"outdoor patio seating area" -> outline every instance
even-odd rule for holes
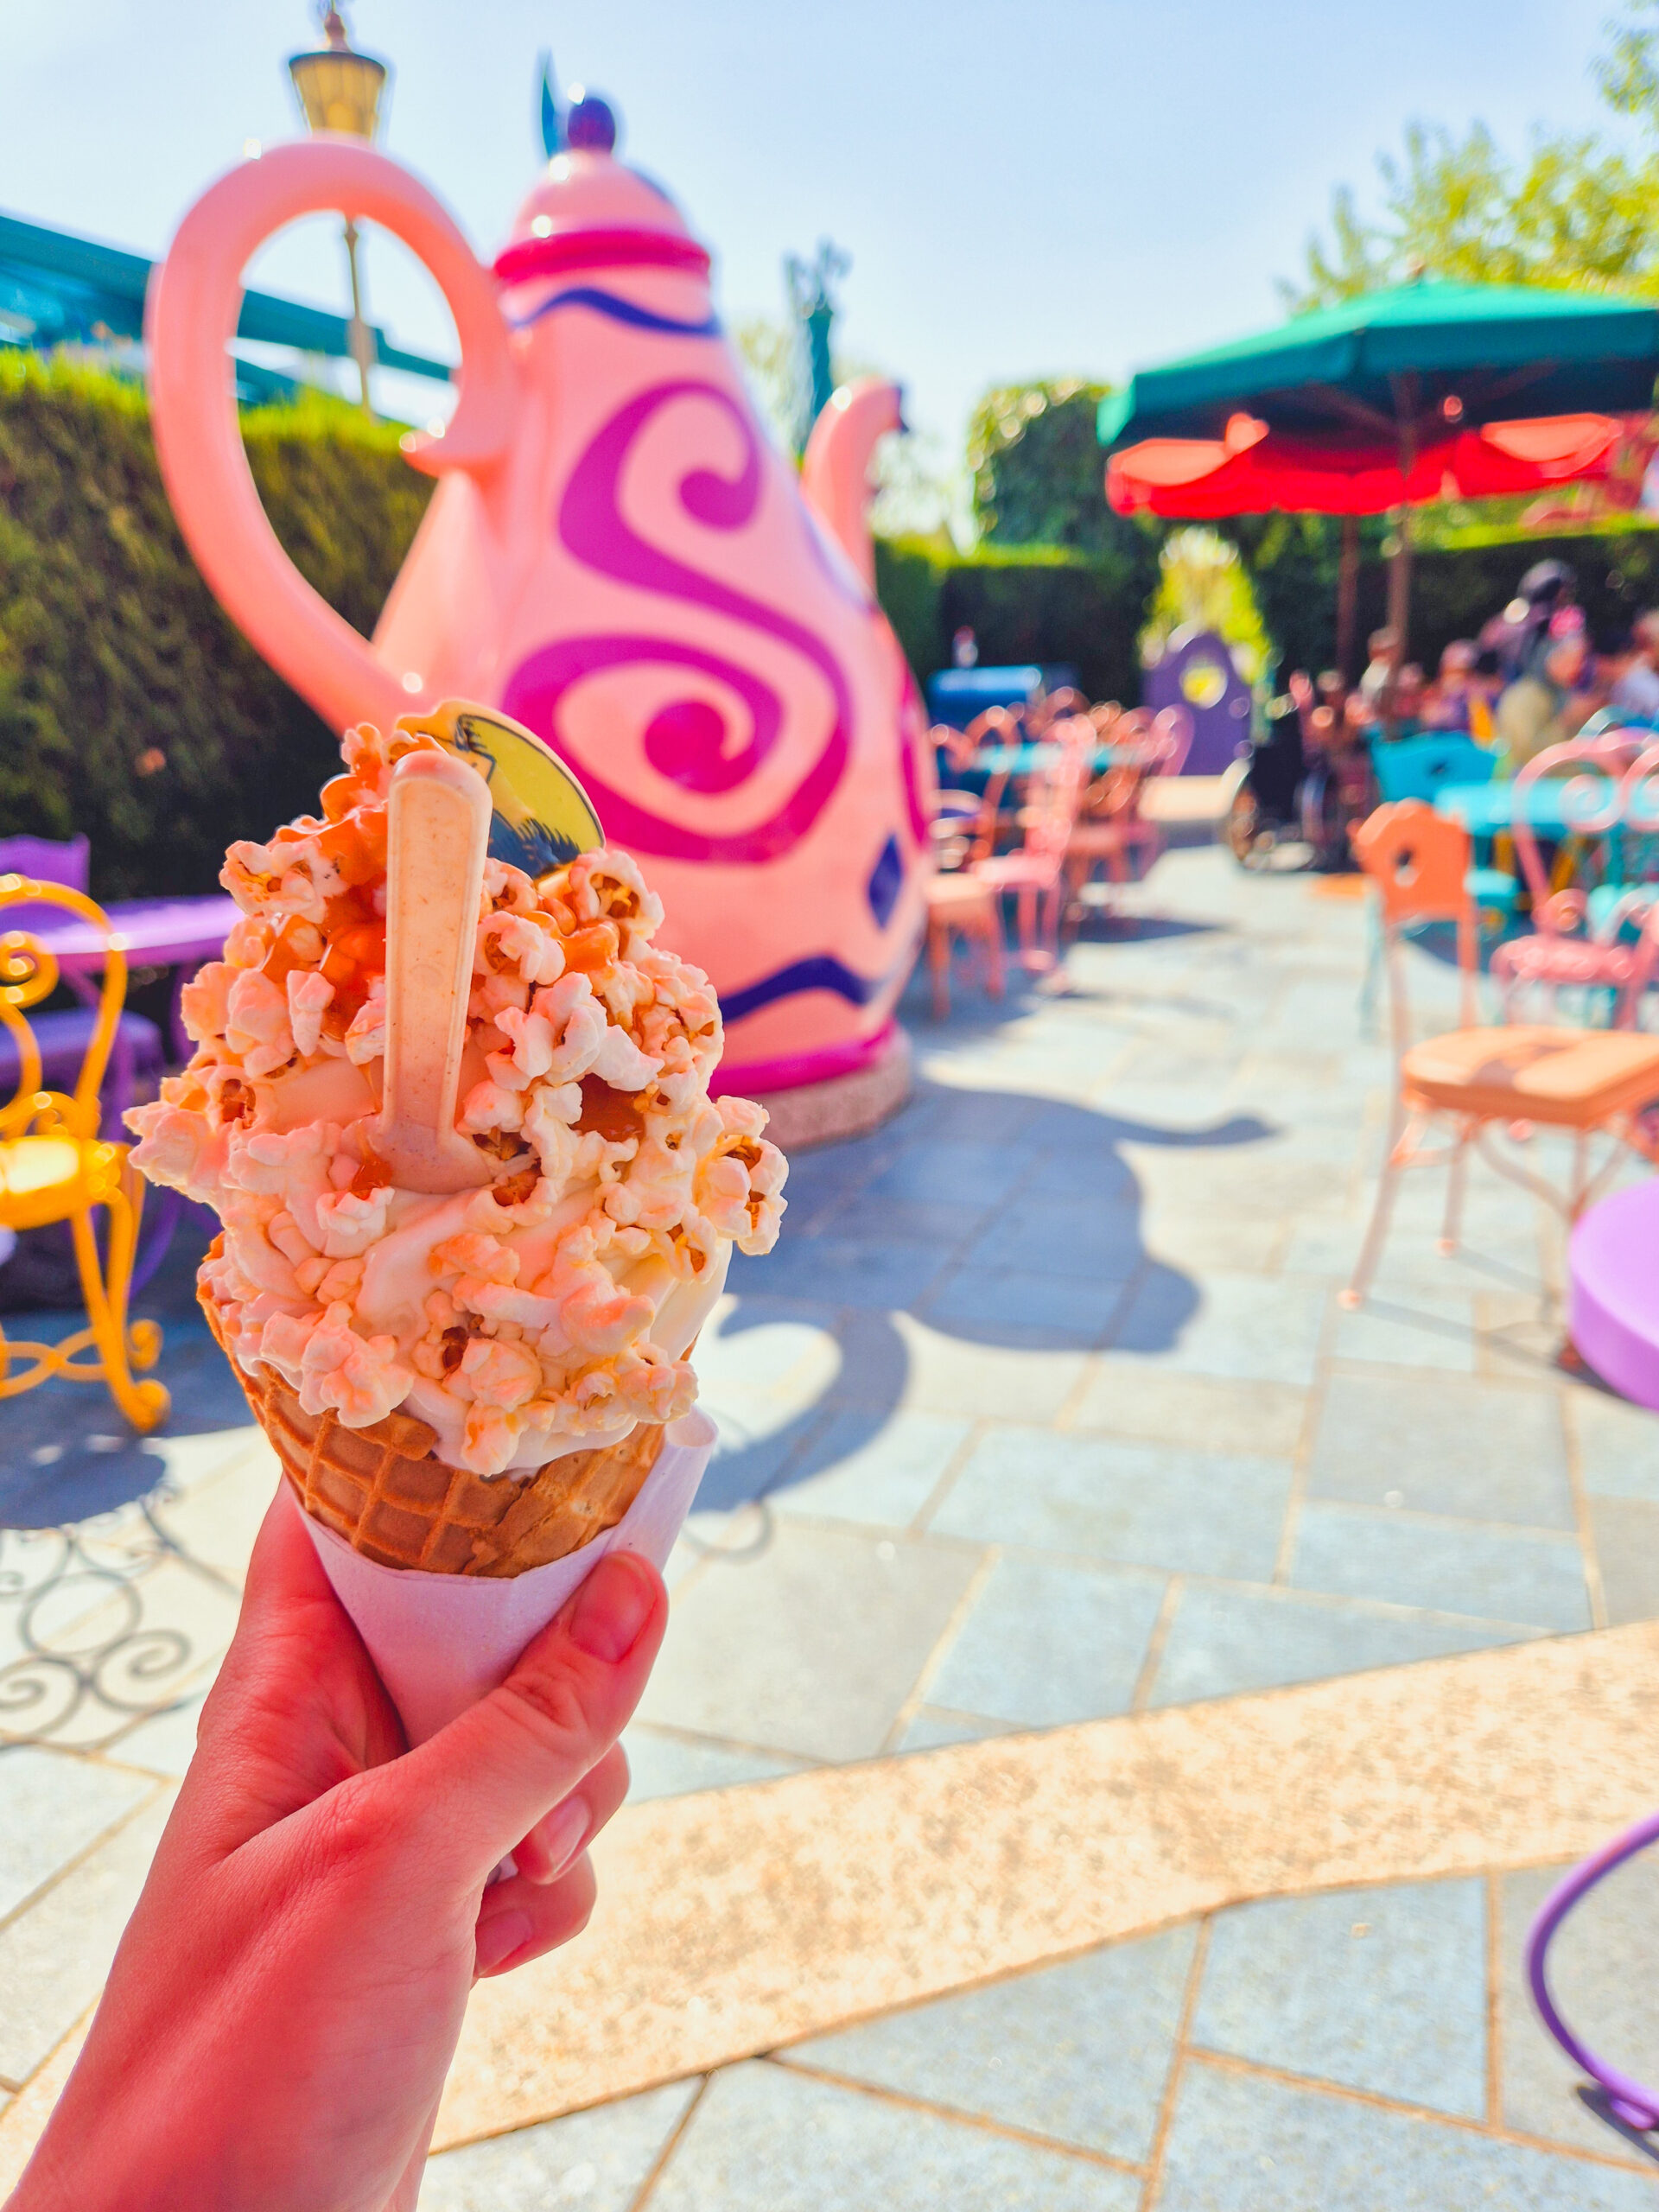
[[[637,1802],[682,1797],[708,1852],[740,1803],[768,1818],[754,1783],[905,1772],[911,1752],[1124,1724],[1133,1715],[1247,1713],[1335,1677],[1394,1685],[1659,1617],[1659,1421],[1561,1368],[1560,1221],[1477,1164],[1458,1256],[1440,1255],[1440,1177],[1408,1177],[1371,1300],[1358,1312],[1339,1303],[1364,1227],[1384,1132],[1391,1058],[1361,1005],[1368,925],[1353,881],[1243,874],[1217,847],[1179,849],[1070,950],[1062,978],[1015,977],[1000,1006],[966,992],[946,1025],[909,1006],[919,1071],[914,1100],[881,1130],[798,1158],[784,1241],[766,1262],[740,1262],[697,1364],[723,1442],[672,1564],[670,1640],[627,1740]],[[1244,1904],[905,2011],[884,2025],[827,2028],[773,2064],[747,2065],[438,2156],[423,2204],[533,2204],[559,2187],[603,2205],[832,2205],[858,2173],[890,2176],[888,2201],[1160,2208],[1249,2203],[1263,2158],[1279,2162],[1286,2205],[1340,2206],[1354,2161],[1397,2160],[1438,2202],[1497,2185],[1560,2207],[1645,2202],[1642,2154],[1589,2118],[1515,1989],[1515,1952],[1541,1876],[1520,1870],[1402,1881],[1378,1834],[1374,1891]],[[117,1436],[91,1394],[50,1383],[11,1410],[30,1425],[9,1478],[0,1568],[49,1592],[35,1609],[0,1582],[10,1793],[0,1835],[0,1983],[23,1991],[0,2050],[0,2174],[13,2173],[102,1974],[193,1740],[194,1707],[231,1630],[240,1567],[273,1483],[273,1463],[191,1305],[189,1230],[137,1306],[164,1319],[169,1432],[142,1442]],[[1636,1870],[1586,1907],[1573,1986],[1582,2011],[1627,2051],[1643,1996],[1618,1969]],[[1433,938],[1405,951],[1430,1020],[1456,1014],[1456,964]],[[83,1556],[64,1566],[50,1522],[73,1522]],[[1218,1834],[1249,1808],[1214,1803]]]

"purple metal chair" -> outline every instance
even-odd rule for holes
[[[165,1066],[164,1042],[156,1026],[140,1014],[123,1012],[101,1092],[103,1135],[116,1138],[122,1135],[121,1116],[142,1097],[152,1096]],[[96,1024],[95,994],[84,980],[64,971],[64,982],[88,1003],[82,1008],[64,1009],[35,1016],[32,1025],[43,1058],[42,1082],[49,1088],[72,1090]],[[88,889],[89,841],[83,836],[61,843],[22,835],[0,841],[0,877],[12,873],[86,893]],[[19,904],[6,909],[6,928],[28,931],[38,925],[62,920],[61,910],[45,905]],[[0,1031],[0,1090],[15,1087],[21,1073],[16,1050],[10,1037]]]

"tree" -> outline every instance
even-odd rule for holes
[[[1644,126],[1648,144],[1627,152],[1590,133],[1535,131],[1523,157],[1510,157],[1478,121],[1460,137],[1443,126],[1414,121],[1406,129],[1403,156],[1379,156],[1383,207],[1376,221],[1362,217],[1351,186],[1334,193],[1328,236],[1310,235],[1305,283],[1280,287],[1292,311],[1333,303],[1423,273],[1459,281],[1524,283],[1659,296],[1659,0],[1633,0],[1609,28],[1609,47],[1594,65],[1599,88],[1611,111]]]
[[[1403,282],[1417,272],[1465,282],[1523,283],[1659,296],[1659,152],[1634,156],[1605,147],[1594,135],[1535,133],[1526,157],[1516,162],[1502,153],[1485,125],[1476,123],[1461,139],[1440,125],[1414,122],[1406,129],[1404,158],[1377,157],[1383,188],[1381,219],[1362,219],[1351,187],[1333,194],[1330,237],[1310,236],[1306,283],[1280,287],[1288,307],[1296,313]]]
[[[969,421],[967,451],[976,522],[982,535],[1011,543],[1050,544],[1098,552],[1116,537],[1103,492],[1103,461],[1095,434],[1098,406],[1111,387],[1068,379],[993,389],[981,400]]]

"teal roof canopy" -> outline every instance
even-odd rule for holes
[[[1155,437],[1219,439],[1231,414],[1249,412],[1283,435],[1353,444],[1357,432],[1375,436],[1454,420],[1471,428],[1490,421],[1576,413],[1624,414],[1649,407],[1659,368],[1659,308],[1614,296],[1425,279],[1301,315],[1267,332],[1135,374],[1126,389],[1103,401],[1096,422],[1101,444],[1114,448]]]

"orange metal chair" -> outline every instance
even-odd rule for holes
[[[0,1019],[18,1054],[21,1072],[17,1092],[0,1111],[0,1227],[22,1230],[63,1221],[70,1224],[89,1325],[54,1344],[18,1341],[0,1332],[0,1401],[19,1395],[51,1377],[105,1382],[119,1409],[141,1432],[156,1427],[169,1409],[168,1392],[156,1380],[136,1380],[132,1370],[153,1366],[162,1344],[160,1328],[151,1320],[127,1321],[127,1303],[142,1204],[142,1182],[130,1167],[128,1146],[100,1139],[100,1089],[124,997],[127,969],[120,939],[100,909],[77,890],[15,874],[0,876],[0,925],[8,907],[57,906],[90,923],[104,934],[106,958],[95,1026],[73,1096],[41,1088],[42,1058],[24,1013],[51,993],[58,978],[57,963],[45,945],[23,929],[0,930]],[[102,1207],[108,1221],[107,1275],[100,1261],[92,1215]]]
[[[1636,1033],[1536,1026],[1480,1027],[1476,1007],[1477,916],[1467,885],[1469,841],[1465,831],[1414,799],[1379,807],[1351,836],[1355,855],[1380,893],[1396,1069],[1387,1151],[1369,1231],[1343,1304],[1357,1306],[1366,1294],[1384,1245],[1400,1173],[1409,1165],[1445,1163],[1451,1169],[1440,1250],[1456,1249],[1468,1151],[1473,1146],[1498,1171],[1576,1219],[1627,1147],[1650,1160],[1657,1156],[1642,1111],[1659,1098],[1659,1038]],[[1462,988],[1462,1028],[1413,1044],[1400,934],[1407,924],[1450,920],[1457,926]],[[1536,1126],[1558,1128],[1574,1135],[1572,1180],[1565,1194],[1491,1146],[1495,1127],[1522,1139]],[[1614,1140],[1606,1160],[1593,1175],[1589,1171],[1589,1145],[1599,1132]],[[1424,1143],[1433,1129],[1446,1133],[1446,1147],[1430,1151]]]

